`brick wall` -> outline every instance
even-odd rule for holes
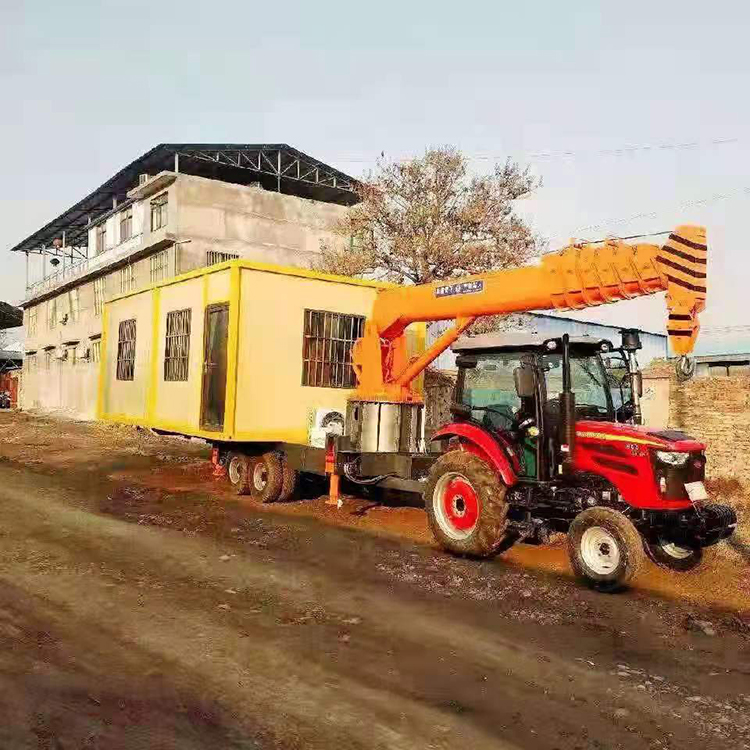
[[[707,473],[710,478],[736,478],[746,485],[750,485],[750,376],[744,375],[721,377],[695,378],[684,383],[678,383],[673,374],[670,383],[670,426],[685,431],[707,444]]]

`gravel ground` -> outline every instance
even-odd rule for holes
[[[623,748],[750,748],[750,593],[745,541],[717,551],[706,570],[691,576],[670,576],[649,566],[629,593],[599,596],[572,581],[562,548],[518,548],[496,560],[481,563],[449,557],[433,548],[421,509],[381,506],[352,497],[340,512],[327,507],[310,487],[306,499],[268,508],[241,501],[210,475],[204,446],[132,430],[0,413],[0,748],[457,748],[612,749]]]

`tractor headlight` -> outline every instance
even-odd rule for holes
[[[662,451],[657,450],[655,453],[658,460],[664,464],[671,466],[682,466],[687,463],[690,454],[686,452]]]

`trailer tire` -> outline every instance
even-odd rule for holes
[[[568,548],[570,561],[575,574],[592,588],[605,593],[612,593],[625,588],[639,570],[644,560],[643,542],[637,529],[625,515],[611,508],[595,507],[582,512],[573,520],[568,531]]]
[[[505,500],[506,487],[495,470],[479,457],[460,450],[447,452],[436,460],[431,468],[424,494],[425,505],[431,529],[441,547],[455,554],[483,558],[487,558],[499,553],[506,535],[508,505]]]
[[[703,548],[688,548],[680,546],[662,539],[652,542],[644,540],[644,548],[649,559],[660,567],[677,572],[688,572],[694,570],[700,566],[703,560]]]
[[[231,484],[235,489],[238,495],[246,495],[250,493],[251,466],[252,460],[249,456],[241,453],[233,452],[229,454],[227,465],[227,476]]]
[[[253,498],[263,503],[270,503],[278,500],[282,489],[283,477],[282,463],[279,453],[274,451],[270,451],[251,459],[249,475],[249,483],[250,493]]]
[[[299,483],[299,472],[290,466],[286,455],[282,453],[280,456],[282,467],[282,484],[278,499],[279,502],[287,502],[295,493]]]

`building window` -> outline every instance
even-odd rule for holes
[[[149,257],[150,265],[150,280],[153,283],[163,280],[167,277],[168,257],[168,250],[162,250]]]
[[[168,194],[165,192],[151,200],[150,206],[151,208],[151,231],[154,231],[166,226],[168,219]]]
[[[66,347],[66,359],[71,366],[76,366],[78,359],[78,351],[77,344],[71,344]]]
[[[209,266],[240,258],[238,254],[212,250],[208,250],[206,256],[206,265]]]
[[[37,321],[38,307],[29,308],[27,312],[27,334],[30,336],[35,336],[37,332]]]
[[[73,323],[78,322],[80,315],[80,304],[79,289],[77,288],[73,288],[68,293],[69,321]]]
[[[32,372],[36,371],[37,367],[37,357],[36,353],[27,353],[25,358],[26,372]]]
[[[106,277],[102,276],[94,280],[94,312],[96,316],[101,316],[106,295]]]
[[[90,350],[90,361],[93,363],[99,363],[101,360],[101,339],[96,339],[91,341]]]
[[[318,387],[351,388],[355,386],[355,377],[351,362],[352,344],[363,335],[365,317],[356,315],[342,314],[324,311],[304,310],[303,362],[302,385]]]
[[[48,349],[44,351],[45,356],[44,361],[46,371],[50,371],[51,369],[53,357],[54,352],[53,349]]]
[[[117,366],[116,376],[117,380],[132,381],[134,378],[135,349],[136,343],[136,319],[129,319],[120,322],[119,326],[118,337]]]
[[[120,269],[119,275],[120,287],[120,293],[122,294],[130,292],[135,288],[135,280],[134,267],[132,264]]]
[[[47,302],[47,324],[49,330],[53,330],[57,323],[57,299],[52,299]]]
[[[133,209],[132,206],[123,210],[120,214],[120,242],[125,242],[133,236]]]
[[[164,381],[188,381],[188,374],[191,322],[191,309],[168,312],[166,322],[166,340],[164,366]]]
[[[103,223],[96,227],[96,237],[95,254],[98,255],[104,252],[106,248],[106,223]]]

